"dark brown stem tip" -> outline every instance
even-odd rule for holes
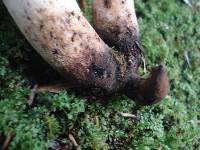
[[[85,9],[86,7],[86,1],[84,0],[79,0],[79,5],[81,9]]]
[[[139,81],[137,86],[132,94],[129,93],[128,95],[130,98],[134,98],[136,101],[138,103],[142,105],[151,105],[159,102],[163,99],[165,98],[168,93],[169,89],[169,81],[168,77],[167,72],[164,66],[160,65],[158,66],[153,68],[151,72],[151,76],[147,78],[143,79],[142,79]]]

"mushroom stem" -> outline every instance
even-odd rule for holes
[[[137,102],[143,105],[148,105],[153,104],[160,101],[167,95],[169,87],[169,82],[166,70],[163,66],[155,67],[152,71],[151,77],[146,78],[142,78],[136,75],[130,74],[132,72],[136,72],[142,61],[142,57],[143,53],[140,47],[139,42],[139,31],[137,19],[135,11],[134,2],[133,0],[126,0],[122,1],[116,0],[93,0],[93,25],[97,32],[104,41],[110,46],[115,47],[115,50],[121,53],[122,56],[124,56],[125,62],[127,64],[126,71],[130,72],[125,74],[130,75],[130,79],[127,80],[127,84],[124,93],[131,98],[135,98]]]
[[[117,50],[122,52],[131,50],[135,44],[135,42],[139,42],[139,31],[137,19],[133,0],[125,0],[121,1],[117,0],[94,0],[92,5],[93,11],[93,25],[95,29],[100,36],[108,45],[112,47],[115,46]]]
[[[138,24],[135,12],[135,8],[134,5],[133,0],[125,0],[121,1],[117,0],[94,0],[92,5],[93,11],[93,25],[95,29],[99,35],[110,47],[114,47],[115,51],[117,51],[120,55],[120,56],[124,58],[125,62],[124,66],[125,66],[127,71],[132,73],[137,71],[142,62],[143,53],[140,46],[139,37],[139,31]]]

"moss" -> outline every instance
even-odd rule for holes
[[[0,5],[0,111],[0,145],[2,145],[6,137],[9,133],[13,133],[14,137],[10,145],[9,149],[41,149],[56,148],[60,146],[67,145],[69,149],[72,149],[72,144],[68,138],[68,133],[72,134],[82,149],[101,149],[99,148],[121,149],[199,149],[200,128],[197,122],[200,118],[199,114],[200,108],[200,104],[199,100],[200,94],[199,88],[200,82],[200,63],[199,59],[200,55],[199,47],[200,43],[200,32],[198,27],[200,26],[200,12],[195,5],[191,8],[180,1],[170,0],[159,1],[155,0],[149,1],[139,0],[135,3],[140,26],[141,39],[146,59],[148,69],[153,65],[162,63],[167,65],[170,78],[171,86],[169,96],[160,104],[148,107],[143,107],[137,106],[134,102],[123,96],[111,99],[105,104],[98,101],[90,102],[85,100],[73,91],[61,92],[59,94],[45,93],[41,93],[36,96],[36,103],[31,107],[27,105],[28,98],[30,94],[32,86],[39,81],[38,79],[49,82],[47,77],[55,80],[60,79],[29,45],[23,37],[11,19],[6,12],[5,8]],[[134,114],[139,118],[135,120],[122,117],[119,112],[126,112]],[[85,12],[91,20],[91,9],[87,8]],[[32,68],[36,73],[38,70],[37,78],[33,74]],[[30,62],[34,63],[35,65],[30,66]]]

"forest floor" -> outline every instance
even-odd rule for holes
[[[31,150],[52,149],[72,149],[74,144],[73,139],[77,142],[78,148],[83,149],[113,149],[117,150],[121,149],[156,150],[193,150],[200,149],[200,4],[193,0],[190,5],[180,0],[153,0],[149,1],[143,0],[136,0],[136,8],[140,29],[141,42],[144,49],[146,64],[146,68],[149,69],[156,64],[165,64],[168,70],[171,85],[169,95],[160,103],[156,105],[145,107],[137,106],[135,102],[124,96],[113,98],[109,98],[105,104],[100,101],[88,101],[74,91],[65,91],[55,94],[48,92],[42,92],[35,94],[32,89],[38,83],[55,83],[62,78],[52,70],[31,47],[24,38],[2,4],[0,4],[0,147],[4,145],[9,145],[9,149]],[[91,10],[89,4],[85,11],[85,15],[91,20]],[[32,105],[27,105],[33,95],[34,101]],[[123,113],[133,114],[128,118]],[[142,67],[140,72],[143,73]]]

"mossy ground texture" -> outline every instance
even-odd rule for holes
[[[144,49],[147,70],[155,64],[165,64],[168,70],[170,79],[170,94],[159,104],[147,107],[142,107],[137,105],[131,100],[124,96],[113,98],[103,103],[99,101],[87,101],[73,91],[61,92],[57,94],[46,92],[37,94],[35,98],[35,102],[32,107],[27,104],[32,87],[37,84],[38,78],[47,82],[59,77],[50,68],[30,46],[21,34],[4,7],[0,3],[0,147],[3,145],[6,138],[11,133],[13,137],[8,149],[35,150],[64,148],[73,149],[73,145],[69,138],[69,134],[73,135],[78,144],[80,149],[116,149],[157,150],[174,150],[178,149],[185,150],[193,150],[200,149],[200,127],[199,123],[200,117],[200,8],[196,5],[198,1],[191,1],[191,7],[180,0],[153,0],[149,1],[143,0],[136,0],[136,7],[140,30],[141,42]],[[134,114],[137,119],[123,117],[120,112]],[[91,21],[91,10],[89,6],[85,11],[85,13]]]

